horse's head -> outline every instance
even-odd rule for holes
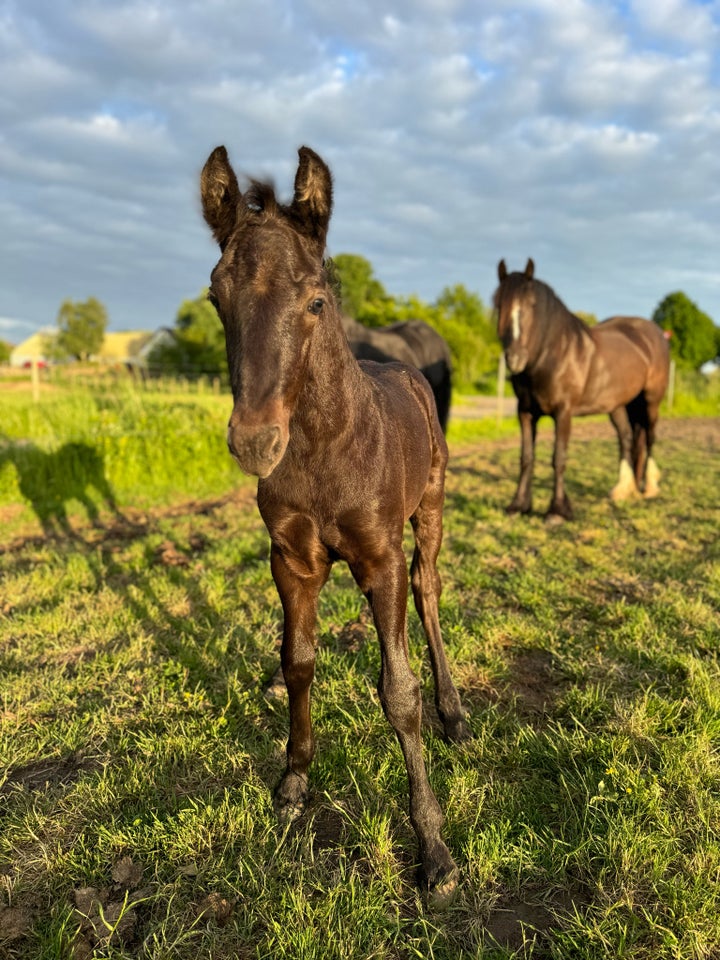
[[[331,173],[320,157],[307,147],[300,147],[293,200],[288,206],[278,203],[271,185],[255,182],[243,193],[223,147],[217,147],[207,160],[200,177],[203,213],[220,247],[221,256],[211,275],[210,297],[223,323],[234,404],[227,435],[229,450],[244,472],[267,478],[283,457],[289,440],[289,423],[302,385],[314,330],[332,294],[323,267],[323,254],[332,205]]]
[[[511,374],[519,374],[524,370],[530,360],[530,344],[535,308],[534,264],[532,259],[528,259],[525,271],[508,273],[504,260],[499,261],[498,270],[499,285],[494,295],[494,303],[497,320],[498,335],[504,349],[507,366]]]

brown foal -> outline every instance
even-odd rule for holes
[[[224,147],[217,147],[206,162],[201,179],[203,213],[222,251],[212,274],[209,295],[224,325],[234,405],[226,435],[230,452],[245,472],[258,476],[258,507],[271,537],[271,571],[285,612],[281,660],[289,698],[289,735],[286,770],[274,795],[278,817],[289,820],[301,814],[308,796],[308,769],[315,751],[310,709],[310,690],[315,668],[317,599],[335,560],[344,559],[370,604],[380,644],[381,664],[378,691],[383,709],[398,738],[409,777],[410,818],[418,838],[422,881],[439,904],[450,898],[457,885],[457,868],[441,836],[443,815],[429,783],[422,754],[420,686],[409,665],[406,627],[408,572],[403,547],[403,527],[409,518],[416,538],[411,570],[412,592],[428,641],[438,715],[450,740],[462,740],[470,735],[459,696],[452,681],[442,642],[438,613],[440,581],[436,566],[442,535],[442,515],[447,448],[429,385],[419,371],[400,363],[357,362],[350,350],[322,257],[333,203],[331,173],[322,159],[306,146],[300,149],[292,202],[279,204],[270,185],[254,182],[242,193]]]

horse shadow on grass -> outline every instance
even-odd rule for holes
[[[13,442],[5,438],[0,448],[0,472],[7,463],[15,467],[19,491],[34,511],[46,537],[63,537],[77,539],[79,535],[72,527],[68,515],[68,504],[75,500],[82,505],[91,524],[96,527],[101,526],[100,509],[111,512],[116,520],[126,521],[118,507],[113,490],[107,478],[103,458],[95,447],[82,442],[68,442],[53,451],[44,451],[31,442]]]

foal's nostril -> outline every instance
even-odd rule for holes
[[[269,426],[254,430],[244,430],[236,424],[230,424],[228,429],[227,440],[229,451],[244,471],[261,476],[265,476],[269,474],[281,457],[283,450],[283,441],[281,428],[277,425]]]

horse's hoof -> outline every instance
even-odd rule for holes
[[[264,691],[264,697],[269,700],[281,700],[287,696],[287,688],[284,679],[282,668],[278,667],[269,682]]]
[[[427,899],[427,903],[430,908],[436,910],[443,910],[448,908],[453,902],[457,895],[459,883],[459,872],[456,868],[452,873],[443,880],[443,882],[428,890]]]
[[[448,740],[454,743],[459,743],[466,742],[473,739],[473,734],[471,729],[464,718],[453,718],[444,722],[444,728],[445,734]]]
[[[564,524],[567,518],[561,514],[557,513],[548,513],[545,517],[545,524],[549,527],[558,527]]]
[[[459,871],[446,846],[442,842],[438,852],[440,860],[430,869],[423,869],[427,904],[433,909],[445,909],[452,903],[457,894],[459,882]]]
[[[291,823],[300,817],[306,809],[308,795],[307,778],[288,770],[283,777],[275,792],[273,803],[276,816],[279,822],[284,825]]]
[[[658,496],[660,492],[659,487],[659,481],[662,474],[653,458],[649,458],[646,466],[645,483],[643,495],[647,500]]]

